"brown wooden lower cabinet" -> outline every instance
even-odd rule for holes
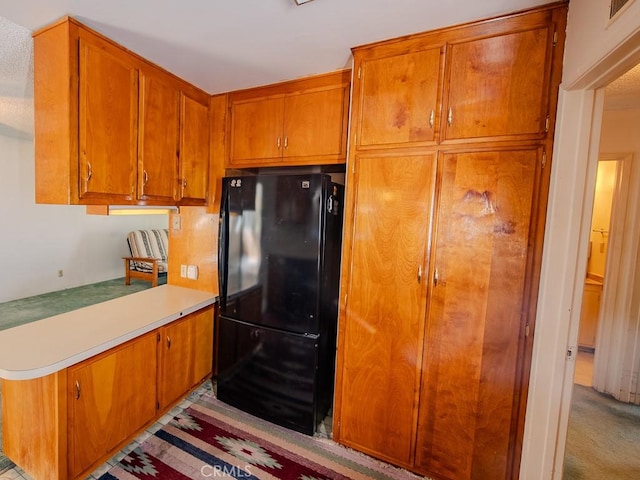
[[[30,380],[2,380],[3,436],[5,454],[34,478],[61,479],[83,478],[126,444],[202,381],[211,374],[213,347],[213,307],[207,307],[184,318],[143,335],[70,367],[43,377]]]
[[[543,148],[536,144],[475,150],[414,154],[400,153],[356,154],[351,193],[352,218],[346,220],[353,228],[345,236],[346,301],[341,311],[334,435],[339,442],[430,477],[446,479],[510,479],[517,461],[516,440],[522,427],[520,415],[526,325],[528,314],[538,210],[538,196]]]
[[[102,458],[128,439],[132,432],[139,430],[156,417],[156,347],[157,343],[156,334],[152,332],[142,337],[68,369],[69,456],[69,477],[75,478],[92,466],[98,459]]]

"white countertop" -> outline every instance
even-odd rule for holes
[[[170,285],[164,285],[142,291],[9,329],[0,332],[0,378],[11,380],[24,380],[42,377],[68,367],[214,303],[216,297],[211,293]]]

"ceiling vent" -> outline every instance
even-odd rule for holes
[[[611,0],[610,7],[610,17],[608,18],[612,19],[625,5],[631,1],[632,0]]]

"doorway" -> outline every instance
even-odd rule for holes
[[[640,352],[640,344],[634,335],[640,328],[634,318],[638,316],[638,308],[634,306],[635,266],[640,235],[637,226],[635,207],[640,181],[633,153],[601,154],[598,158],[594,187],[593,204],[589,225],[587,254],[578,339],[578,345],[564,461],[564,480],[583,478],[635,478],[627,475],[631,472],[640,473],[640,462],[635,442],[620,442],[621,438],[640,438],[640,407],[633,405],[634,397],[625,392],[636,390],[628,372],[634,371],[634,359]],[[605,93],[599,151],[624,151],[637,152],[640,148],[640,141],[630,134],[630,126],[640,122],[640,90],[636,90],[628,101],[628,108],[611,108],[607,106],[608,99]]]
[[[606,263],[609,241],[612,210],[616,189],[619,184],[618,176],[621,171],[619,163],[623,161],[614,157],[608,158],[604,156],[599,159],[597,172],[587,260],[587,264],[578,337],[578,348],[574,378],[574,383],[588,387],[593,386],[593,368],[596,351],[596,339],[599,323],[604,319],[600,319],[600,308],[606,269]]]

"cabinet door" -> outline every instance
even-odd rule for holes
[[[112,46],[80,29],[79,50],[79,98],[80,196],[84,201],[94,198],[104,199],[115,202],[129,202],[135,198],[137,155],[138,72],[131,58],[124,52],[118,51]]]
[[[551,49],[553,32],[547,25],[498,36],[454,44],[447,50],[449,97],[443,116],[444,139],[471,139],[483,137],[493,137],[538,136],[544,133],[548,109]]]
[[[355,180],[352,190],[355,194],[355,218],[352,232],[351,272],[347,289],[348,300],[343,320],[345,325],[341,341],[342,375],[340,419],[340,442],[387,460],[405,465],[412,464],[412,446],[415,433],[416,395],[420,377],[422,340],[427,290],[424,275],[431,218],[435,171],[434,155],[389,157],[356,157]]]
[[[284,162],[294,160],[295,164],[335,162],[346,157],[346,123],[348,104],[348,90],[346,85],[332,88],[290,95],[285,96],[284,111],[284,129],[283,152]]]
[[[599,313],[600,301],[602,289],[602,285],[595,285],[590,283],[586,283],[584,288],[581,313],[581,317],[579,329],[578,345],[581,347],[595,348],[595,343]]]
[[[438,99],[441,83],[441,47],[422,51],[381,58],[364,59],[360,64],[360,103],[352,108],[360,109],[357,142],[357,147],[363,147],[413,144],[428,144],[435,141],[438,121]]]
[[[161,74],[144,70],[140,76],[140,108],[138,174],[137,180],[138,188],[138,196],[139,200],[164,202],[171,205],[174,201],[175,191],[177,186],[178,170],[179,114],[179,91],[175,84],[164,78]]]
[[[210,149],[209,138],[209,112],[208,99],[205,103],[189,96],[183,92],[181,96],[181,110],[180,159],[180,204],[191,204],[204,205],[207,199],[209,166],[209,153]]]
[[[492,479],[511,478],[510,468],[513,454],[517,408],[521,383],[519,369],[524,339],[525,306],[522,302],[526,295],[532,218],[540,151],[525,148],[500,151],[443,154],[434,266],[436,270],[427,325],[416,456],[416,466],[424,473],[440,478],[471,479]]]
[[[197,384],[204,379],[210,376],[212,372],[213,360],[214,324],[214,313],[213,308],[209,308],[193,315],[192,321],[194,332],[194,340],[193,344],[194,354],[194,364],[193,385]]]
[[[230,165],[238,165],[271,162],[282,157],[283,140],[282,135],[284,103],[282,95],[272,98],[264,98],[233,102],[231,109],[231,146]]]
[[[134,433],[152,420],[156,413],[156,333],[150,333],[113,350],[72,367],[68,368],[69,404],[69,477],[74,478],[99,462]]]
[[[159,363],[158,398],[159,406],[161,410],[177,400],[192,386],[194,368],[192,343],[194,339],[192,325],[189,316],[160,329]]]

